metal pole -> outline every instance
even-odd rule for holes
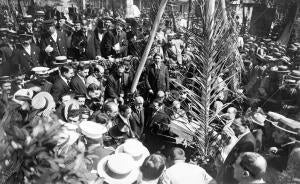
[[[169,0],[162,0],[154,22],[154,24],[151,31],[149,40],[146,47],[142,57],[141,61],[139,65],[135,76],[131,88],[130,92],[133,93],[136,91],[136,88],[141,75],[146,62],[148,56],[152,45],[158,28],[159,24],[165,9],[166,5],[168,1]]]

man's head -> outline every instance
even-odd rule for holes
[[[47,28],[48,33],[52,34],[56,32],[55,24],[49,24],[48,23]]]
[[[62,28],[66,21],[67,20],[63,17],[62,17],[58,20],[58,24],[60,28]]]
[[[86,99],[85,95],[76,95],[75,98],[78,102],[80,106],[84,106],[85,104]]]
[[[81,23],[80,22],[76,22],[74,26],[75,27],[75,31],[79,31],[81,28]]]
[[[134,103],[135,105],[135,109],[138,110],[142,110],[143,108],[144,101],[143,97],[139,96],[138,95],[135,99]]]
[[[120,77],[124,74],[125,70],[125,66],[123,65],[119,65],[117,69],[117,76]]]
[[[112,102],[107,102],[109,103],[104,104],[103,109],[106,114],[111,118],[113,118],[117,116],[119,109],[118,110],[118,105],[116,103]]]
[[[98,85],[97,87],[97,85],[93,83],[89,85],[87,89],[87,93],[89,97],[93,99],[98,98],[99,98],[101,94],[101,90],[100,89]]]
[[[163,104],[162,103],[160,100],[161,99],[154,99],[153,104],[152,102],[153,108],[155,111],[159,111],[162,107]]]
[[[1,82],[1,90],[7,92],[5,93],[10,94],[11,90],[11,81],[3,81],[5,82]]]
[[[157,53],[153,56],[154,62],[156,65],[160,65],[162,61],[162,56],[158,53]]]
[[[145,159],[141,167],[140,166],[140,170],[142,174],[142,180],[147,181],[151,180],[155,180],[159,178],[162,174],[166,166],[165,159],[165,157],[159,154],[152,154]]]
[[[264,157],[257,153],[251,152],[245,152],[240,155],[237,159],[233,165],[234,169],[234,178],[240,182],[249,182],[257,180],[261,180],[266,172],[267,167],[267,163]]]
[[[24,46],[25,46],[25,47],[30,45],[32,41],[32,35],[28,34],[24,33],[26,34],[20,34],[19,39],[20,43]]]
[[[72,80],[71,79],[74,75],[74,69],[70,66],[62,66],[60,70],[61,71],[61,75],[68,80]]]
[[[96,78],[101,79],[103,76],[105,71],[103,66],[99,65],[96,65],[94,68],[94,73],[96,76]]]
[[[88,76],[89,72],[89,67],[86,65],[80,65],[77,67],[77,71],[78,75],[84,78]]]
[[[231,126],[231,127],[235,133],[236,136],[240,135],[248,131],[249,129],[247,124],[248,124],[246,120],[245,119],[240,117],[241,118],[236,118],[233,122]]]
[[[132,111],[130,107],[126,105],[121,105],[119,106],[119,110],[120,116],[121,114],[124,118],[129,119],[131,115]]]
[[[179,160],[180,161],[185,161],[186,159],[185,155],[185,151],[181,148],[177,147],[175,147],[171,148],[171,149],[168,156],[168,162],[169,160],[170,164],[174,164],[175,162],[175,161]]]

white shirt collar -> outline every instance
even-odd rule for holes
[[[81,76],[77,74],[80,79],[82,80],[84,84],[86,83],[85,80],[86,79]]]
[[[55,31],[51,36],[56,43],[57,40],[57,31]]]
[[[23,45],[24,50],[30,55],[31,55],[31,46],[29,45],[28,47],[24,47]]]
[[[65,77],[61,76],[62,80],[68,85],[69,83],[67,79]]]

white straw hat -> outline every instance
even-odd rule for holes
[[[104,181],[110,184],[131,184],[137,180],[139,173],[138,167],[137,167],[135,162],[131,156],[127,154],[123,153],[117,153],[119,154],[115,154],[107,156],[100,160],[97,167],[98,175],[99,173],[100,177],[104,178]]]

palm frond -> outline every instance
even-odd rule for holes
[[[222,6],[220,1],[210,0],[197,0],[193,2],[193,7],[199,7],[200,11],[200,17],[197,21],[197,26],[187,30],[184,28],[180,28],[185,30],[185,37],[187,41],[194,49],[194,60],[191,60],[190,67],[193,67],[193,77],[187,77],[186,73],[182,74],[178,74],[181,82],[173,80],[174,85],[183,90],[187,91],[187,98],[190,104],[190,109],[189,114],[192,119],[192,121],[196,123],[198,127],[197,131],[193,133],[195,135],[195,142],[198,147],[199,154],[205,157],[210,156],[211,143],[214,139],[211,133],[214,127],[210,126],[211,123],[218,119],[215,111],[212,107],[216,101],[220,100],[219,95],[223,93],[225,88],[228,93],[235,95],[236,89],[232,87],[231,83],[239,84],[239,81],[234,81],[240,77],[238,77],[243,67],[241,58],[237,49],[237,38],[238,34],[235,30],[235,24],[233,20],[224,16]],[[223,108],[226,108],[232,104],[235,100],[235,98],[224,104]],[[224,85],[224,89],[220,87]]]

